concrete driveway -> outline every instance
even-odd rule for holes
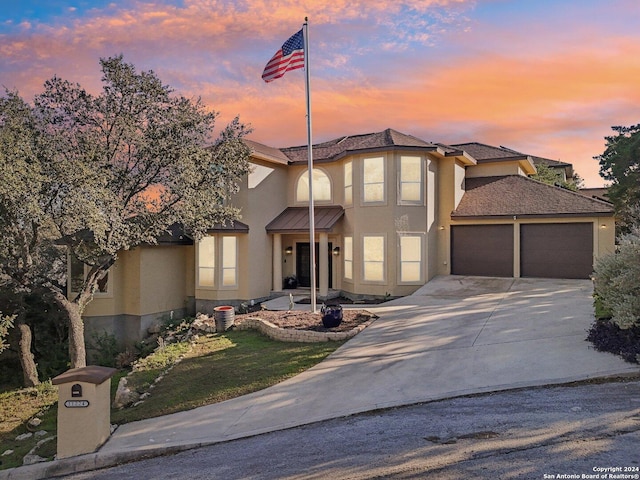
[[[619,374],[638,374],[640,369],[611,354],[596,352],[584,339],[592,320],[592,282],[583,280],[513,279],[447,276],[436,278],[412,295],[369,309],[380,315],[379,319],[320,364],[298,376],[268,389],[225,402],[167,416],[132,423],[120,426],[99,452],[53,463],[61,470],[83,461],[95,468],[149,455],[166,453],[381,408],[404,405],[462,395],[530,386],[553,384]],[[49,475],[62,472],[54,469]]]

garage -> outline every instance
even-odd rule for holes
[[[568,223],[566,224],[524,224],[520,226],[521,256],[521,277],[527,277],[581,279],[589,278],[593,269],[593,223]]]
[[[513,268],[514,258],[513,225],[458,225],[451,227],[451,273],[455,275],[464,275],[510,277],[514,275]]]

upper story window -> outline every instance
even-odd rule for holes
[[[80,292],[91,267],[85,264],[72,255],[69,256],[68,271],[68,291],[69,295],[76,294]],[[98,281],[94,294],[98,296],[106,296],[110,294],[109,271]]]
[[[314,201],[325,202],[331,202],[332,198],[331,191],[331,183],[330,179],[326,173],[319,169],[313,168],[313,193]],[[309,202],[309,180],[308,171],[306,171],[299,177],[296,188],[296,202]]]
[[[347,161],[344,165],[344,205],[352,205],[353,201],[353,176],[352,161]]]
[[[380,203],[385,201],[385,178],[384,157],[376,157],[374,158],[365,158],[363,161],[363,203]]]
[[[422,205],[423,203],[423,163],[421,157],[409,156],[401,156],[400,161],[398,179],[398,203],[402,205]]]

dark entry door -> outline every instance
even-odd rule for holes
[[[298,285],[302,287],[311,287],[310,270],[310,243],[296,243],[296,273],[298,281]],[[328,243],[328,287],[332,289],[332,260],[331,256],[332,250],[332,243]],[[316,287],[319,288],[319,243],[315,242],[315,257]]]

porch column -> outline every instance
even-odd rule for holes
[[[323,232],[319,234],[319,257],[318,261],[319,269],[319,297],[325,297],[328,295],[328,264],[329,260],[328,255],[328,234]]]
[[[273,242],[272,263],[273,261],[272,272],[273,278],[272,280],[273,284],[272,288],[274,292],[278,292],[282,291],[282,284],[283,280],[282,273],[282,245],[281,234],[277,233],[273,235]]]

